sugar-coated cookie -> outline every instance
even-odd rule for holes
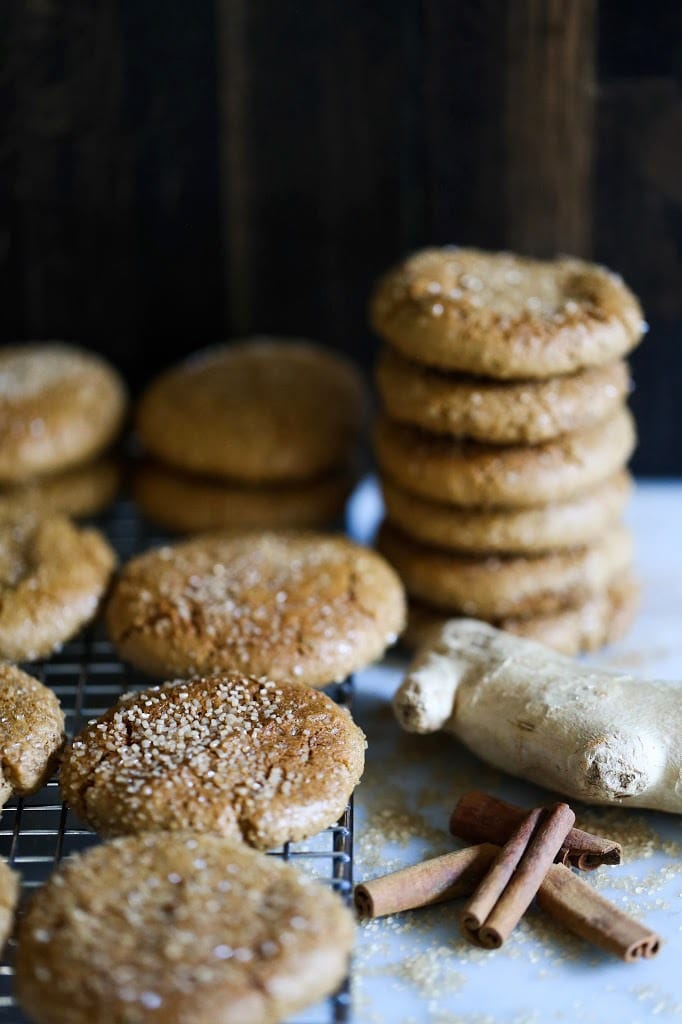
[[[27,661],[47,656],[95,617],[116,562],[115,554],[99,530],[78,528],[66,517],[58,516],[42,519],[27,513],[14,518],[0,517],[0,585],[2,596],[0,604],[0,658],[18,661]]]
[[[57,696],[39,681],[13,665],[0,663],[0,804],[4,804],[12,795],[26,796],[41,788],[51,774],[64,742],[64,716]]]
[[[15,912],[19,897],[20,876],[7,865],[4,861],[0,860],[0,954],[3,951],[13,928]]]
[[[127,405],[126,391],[120,377],[114,369],[98,355],[73,346],[55,342],[0,348],[0,484],[15,483],[40,474],[60,471],[92,459],[113,442],[121,428]]]
[[[594,650],[618,640],[628,629],[636,612],[640,590],[630,575],[625,573],[614,580],[608,587],[577,606],[564,608],[554,613],[523,618],[508,618],[497,621],[495,625],[517,635],[527,637],[570,656]],[[408,647],[415,648],[427,643],[432,635],[452,615],[412,600],[409,604],[408,625],[401,639]]]
[[[257,1024],[273,1024],[334,991],[344,977],[354,936],[354,918],[338,896],[291,866],[222,837],[188,833],[150,833],[119,838],[65,861],[33,898],[19,926],[15,986],[22,1009],[37,1024]]]
[[[414,428],[394,423],[384,417],[379,420],[375,432],[375,455],[381,471],[411,493],[431,500],[471,507],[524,507],[568,500],[590,489],[611,476],[625,465],[635,446],[635,427],[630,413],[624,407],[606,421],[537,446],[492,446],[426,434]]]
[[[340,516],[353,484],[353,473],[348,469],[334,470],[320,478],[276,485],[251,485],[182,473],[157,463],[146,463],[136,471],[134,483],[134,497],[146,518],[164,529],[180,533],[198,533],[220,529],[240,530],[259,529],[316,528],[331,525]]]
[[[211,534],[149,552],[124,565],[106,612],[108,631],[121,656],[149,674],[165,678],[204,675],[233,670],[281,681],[291,680],[319,687],[338,680],[379,658],[404,627],[404,594],[396,574],[379,555],[340,536],[306,533],[250,533],[242,534]]]
[[[535,444],[553,439],[559,435],[588,427],[613,415],[626,398],[630,383],[627,365],[621,361],[546,380],[500,381],[441,372],[408,360],[387,346],[380,355],[377,367],[377,383],[383,405],[389,418],[436,433],[464,437],[487,443],[502,444]]]
[[[470,554],[530,554],[577,547],[591,543],[609,529],[620,517],[632,490],[632,480],[625,471],[619,471],[606,481],[571,499],[527,508],[481,509],[444,504],[415,496],[384,476],[381,484],[388,520],[410,537],[429,545]]]
[[[308,837],[338,821],[363,771],[365,738],[348,713],[322,692],[293,683],[278,683],[234,673],[173,683],[127,696],[100,718],[92,721],[65,752],[60,778],[63,796],[76,813],[102,835],[112,836],[149,830],[192,830],[218,833],[266,849]]]
[[[632,558],[632,539],[628,530],[620,525],[613,526],[607,534],[585,547],[534,556],[465,556],[426,546],[412,540],[396,529],[385,524],[379,534],[378,547],[399,573],[410,596],[431,606],[462,615],[494,620],[510,617],[525,617],[548,614],[568,606],[574,606],[605,590],[611,582],[629,568]]]
[[[137,429],[147,450],[164,462],[187,471],[256,483],[291,481],[314,477],[344,463],[363,425],[365,395],[362,380],[353,365],[340,355],[310,342],[258,337],[204,350],[155,379],[139,401]]]
[[[380,280],[371,299],[370,313],[373,329],[410,359],[432,366],[500,379],[545,378],[615,361],[635,347],[645,330],[641,308],[621,278],[602,267],[571,258],[543,261],[502,253],[447,247],[425,249],[409,257]]]

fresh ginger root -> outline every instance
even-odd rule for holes
[[[616,672],[600,670],[572,660],[534,642],[507,634],[485,623],[468,619],[449,620],[415,659],[395,697],[394,710],[401,725],[409,732],[448,731],[484,760],[502,770],[588,803],[623,805],[682,814],[682,684],[647,680]]]

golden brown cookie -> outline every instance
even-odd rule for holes
[[[94,618],[116,563],[115,555],[104,537],[96,530],[79,528],[62,516],[42,519],[26,514],[14,519],[5,517],[0,520],[0,657],[19,662],[47,656]]]
[[[105,837],[151,830],[189,830],[218,833],[264,849],[307,838],[339,820],[364,769],[365,738],[348,713],[323,693],[294,683],[278,683],[236,673],[176,682],[125,697],[102,717],[91,722],[65,752],[60,778],[63,796],[80,818]]]
[[[37,1024],[266,1024],[273,1024],[334,991],[343,979],[354,936],[353,917],[337,895],[285,863],[218,836],[183,833],[150,833],[113,840],[63,862],[44,887],[35,894],[20,924],[16,966],[16,991],[23,1011]]]
[[[618,577],[603,591],[574,607],[568,607],[553,613],[525,618],[508,618],[494,623],[499,627],[517,635],[527,637],[570,656],[594,650],[620,639],[628,629],[637,611],[639,588],[628,573]],[[410,602],[407,628],[401,639],[409,648],[416,648],[428,642],[434,631],[440,629],[451,615],[418,602]]]
[[[459,555],[423,545],[410,539],[395,528],[384,525],[380,531],[378,547],[398,571],[410,596],[434,607],[464,615],[494,620],[510,617],[527,617],[548,614],[565,607],[578,605],[606,589],[611,582],[629,568],[632,557],[632,537],[625,527],[617,524],[603,537],[588,546],[567,551],[533,556],[471,556]]]
[[[4,861],[0,860],[0,954],[3,951],[13,928],[15,912],[19,897],[20,876],[9,867]]]
[[[4,804],[12,795],[24,796],[33,793],[42,787],[51,774],[64,742],[64,716],[56,695],[39,681],[12,665],[0,663],[0,804]]]
[[[353,485],[353,474],[348,470],[335,470],[321,478],[287,484],[252,486],[177,472],[160,464],[146,463],[135,474],[134,497],[146,518],[165,529],[181,533],[198,533],[219,529],[243,530],[248,529],[278,529],[323,527],[332,523],[340,516]]]
[[[627,396],[630,382],[627,365],[621,361],[563,376],[542,380],[500,382],[438,371],[410,361],[388,347],[380,355],[377,367],[377,384],[382,401],[389,418],[436,433],[470,438],[478,441],[497,444],[537,444],[571,431],[583,429],[614,415]]]
[[[345,462],[363,424],[365,393],[359,373],[345,358],[310,342],[258,337],[202,351],[153,381],[140,401],[137,419],[138,432],[147,449],[164,462],[188,471],[257,483],[292,481],[317,476]]]
[[[378,659],[404,626],[404,596],[398,577],[380,556],[339,536],[285,532],[281,533],[212,534],[149,552],[130,561],[123,569],[113,591],[106,615],[109,633],[121,656],[149,674],[166,678],[205,675],[234,670],[279,681],[295,681],[319,687],[336,681]]]
[[[73,346],[60,343],[35,344],[0,348],[0,483],[15,483],[40,474],[60,471],[94,458],[114,441],[122,425],[127,403],[125,388],[117,372],[98,355]]]
[[[635,427],[630,413],[624,408],[604,422],[536,446],[492,446],[427,434],[381,417],[375,431],[375,455],[381,471],[411,493],[436,501],[470,507],[524,507],[568,500],[589,490],[610,477],[625,465],[635,446]]]
[[[528,508],[494,509],[477,509],[444,504],[414,496],[384,476],[381,483],[388,520],[409,536],[426,544],[470,554],[533,554],[589,544],[611,528],[620,517],[632,490],[631,478],[625,471],[618,471],[614,476],[572,499]]]
[[[37,478],[22,484],[0,488],[0,519],[26,512],[44,516],[60,514],[81,518],[96,515],[109,506],[116,497],[120,484],[120,466],[115,459],[103,459],[60,473]]]
[[[569,258],[540,261],[503,253],[450,247],[424,249],[386,273],[376,288],[369,307],[373,329],[410,359],[435,367],[502,379],[547,378],[613,362],[634,348],[645,330],[640,306],[621,278],[600,266]]]

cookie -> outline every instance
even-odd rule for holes
[[[13,928],[15,912],[19,897],[20,876],[11,869],[4,861],[0,860],[0,954],[3,951]]]
[[[273,1024],[334,991],[343,979],[354,937],[354,918],[338,896],[285,863],[218,836],[183,833],[151,833],[117,839],[69,859],[33,897],[19,927],[16,961],[16,990],[22,1010],[37,1024],[149,1024]]]
[[[508,618],[497,621],[495,625],[517,635],[529,638],[570,656],[594,650],[620,639],[628,629],[637,611],[639,589],[630,575],[626,573],[617,577],[608,587],[577,606],[565,608],[553,613],[525,618]],[[407,628],[401,639],[411,649],[427,644],[434,630],[438,630],[451,615],[417,602],[410,602]]]
[[[94,516],[108,507],[114,500],[119,489],[121,476],[119,464],[113,459],[101,459],[95,462],[60,473],[38,478],[23,484],[0,488],[0,519],[26,512],[44,516],[62,514],[79,518]]]
[[[26,796],[40,789],[50,776],[64,743],[64,716],[56,695],[39,681],[12,665],[0,663],[0,803],[4,805],[12,795]],[[5,902],[0,897],[0,906]]]
[[[430,435],[383,418],[378,421],[374,437],[376,459],[382,472],[413,494],[437,501],[469,507],[525,507],[565,501],[587,491],[610,477],[625,465],[635,446],[635,426],[630,414],[624,407],[607,421],[536,446],[493,446]]]
[[[381,483],[388,520],[411,538],[429,545],[470,554],[534,554],[589,544],[611,528],[620,517],[632,490],[631,478],[625,471],[619,471],[604,482],[572,499],[528,508],[494,509],[489,510],[448,505],[416,497],[384,477]]]
[[[14,519],[5,517],[0,523],[0,658],[16,661],[27,661],[47,656],[94,618],[116,562],[115,555],[104,537],[96,530],[79,528],[62,516],[42,519],[26,514]]]
[[[204,350],[156,379],[144,394],[138,407],[137,428],[146,449],[161,460],[183,470],[255,483],[295,481],[320,475],[345,462],[363,424],[364,390],[358,371],[344,358],[310,342],[260,337]]]
[[[148,463],[140,467],[135,475],[134,497],[146,518],[164,529],[181,533],[197,533],[219,529],[245,530],[258,529],[316,528],[331,524],[340,516],[353,485],[353,474],[348,470],[337,470],[315,480],[268,486],[251,486],[181,473],[157,464]]]
[[[373,329],[408,358],[434,367],[503,379],[545,378],[612,363],[634,348],[645,330],[641,308],[621,278],[600,266],[569,258],[541,261],[503,253],[449,247],[424,249],[389,271],[377,285],[369,307]]]
[[[440,372],[409,361],[388,347],[380,355],[377,367],[377,385],[385,409],[390,419],[416,426],[433,433],[459,436],[493,444],[535,444],[552,439],[562,434],[588,427],[614,415],[628,394],[630,383],[627,365],[622,361],[547,380],[501,382]]]
[[[57,472],[94,458],[114,441],[121,428],[126,410],[126,392],[120,377],[112,367],[97,355],[74,346],[58,343],[47,343],[0,348],[0,483],[4,484],[22,481],[39,474]]]
[[[188,830],[212,832],[239,839],[263,850],[311,836],[339,820],[364,769],[365,738],[348,713],[323,693],[294,683],[278,683],[236,673],[177,682],[126,697],[100,718],[92,721],[65,752],[61,775],[62,795],[80,818],[105,837],[150,830]]]
[[[149,674],[166,678],[205,675],[234,670],[279,681],[294,681],[320,687],[336,681],[378,659],[404,626],[404,596],[398,577],[380,556],[341,537],[309,533],[279,533],[213,534],[146,553],[125,565],[113,590],[106,615],[110,635],[121,656]]]
[[[459,555],[419,544],[392,527],[384,525],[379,533],[378,548],[398,570],[409,596],[438,608],[473,617],[495,620],[510,617],[525,617],[549,614],[564,607],[577,605],[606,589],[610,582],[629,568],[632,557],[632,537],[625,527],[618,525],[591,545],[567,551],[533,556],[471,556]]]

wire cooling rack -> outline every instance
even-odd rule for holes
[[[152,684],[150,680],[119,660],[100,623],[89,629],[48,660],[25,666],[27,670],[51,688],[59,698],[65,714],[67,735],[71,737],[81,729],[89,719],[100,715],[126,691],[143,689]],[[60,860],[94,845],[100,840],[84,826],[61,800],[57,779],[53,778],[40,792],[26,798],[9,802],[2,810],[0,822],[0,854],[22,876],[22,898],[43,883]],[[301,870],[319,877],[350,902],[353,867],[353,817],[352,801],[339,822],[312,839],[301,843],[288,843],[270,854],[297,864]],[[139,519],[132,504],[121,500],[97,525],[106,533],[122,560],[167,539],[150,532]],[[349,979],[327,1002],[296,1018],[296,1024],[340,1024],[350,1019]],[[26,1024],[26,1019],[14,1001],[12,993],[12,961],[14,943],[10,941],[0,966],[0,1023],[5,1024]],[[352,700],[352,683],[350,679],[326,690],[338,703],[350,709]]]

